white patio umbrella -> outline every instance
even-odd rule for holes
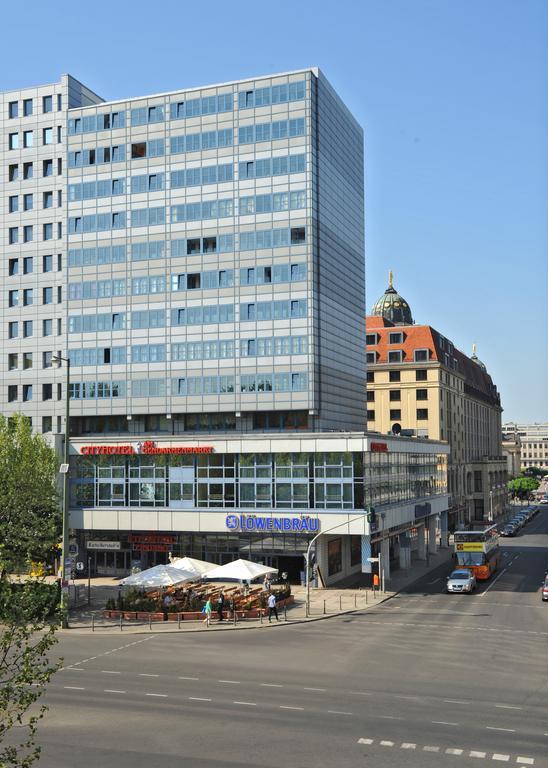
[[[120,581],[120,584],[127,586],[139,586],[147,588],[162,587],[166,587],[197,579],[196,573],[176,568],[169,565],[158,565],[138,573],[127,577]]]
[[[267,566],[247,560],[242,559],[238,559],[208,572],[205,578],[209,579],[228,580],[251,581],[264,575],[270,573],[277,573],[278,569]]]
[[[217,568],[217,564],[189,557],[182,557],[171,561],[170,566],[174,568],[196,573],[196,577],[201,577],[208,573],[208,572]]]

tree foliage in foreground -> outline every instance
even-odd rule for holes
[[[13,582],[11,574],[29,566],[32,561],[44,561],[59,540],[61,523],[56,485],[57,461],[55,453],[40,435],[33,435],[27,419],[19,414],[8,420],[0,416],[0,767],[5,768],[29,768],[40,756],[40,748],[35,742],[37,727],[47,708],[38,701],[51,677],[59,667],[59,662],[51,662],[49,651],[56,642],[55,631],[59,623],[57,586],[37,581]]]

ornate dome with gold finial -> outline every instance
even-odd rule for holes
[[[472,353],[471,360],[472,360],[478,365],[483,369],[481,370],[487,371],[486,365],[477,357],[476,350],[477,348],[475,342],[472,346]]]
[[[385,292],[375,304],[372,309],[371,315],[383,317],[396,325],[413,325],[413,320],[411,310],[407,302],[393,287],[393,275],[391,270],[389,273],[389,285]]]

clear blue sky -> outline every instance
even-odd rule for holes
[[[0,57],[0,90],[57,80],[61,73],[69,72],[107,99],[161,92],[318,64],[364,127],[366,139],[366,244],[368,309],[386,286],[388,268],[394,269],[396,286],[410,303],[416,322],[431,324],[469,354],[473,342],[502,394],[503,420],[548,421],[548,2],[541,0],[281,0],[272,3],[168,0],[161,2],[66,2],[29,0],[22,11],[13,2],[3,6]]]

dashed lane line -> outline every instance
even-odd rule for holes
[[[489,730],[503,732],[516,733],[515,729],[505,728],[502,727],[486,726],[486,729]]]
[[[253,702],[239,701],[233,701],[232,703],[237,705],[248,706],[257,706],[257,704]]]
[[[181,680],[193,681],[197,681],[200,679],[196,677],[192,677],[180,676],[177,678]]]
[[[351,716],[352,716],[353,713],[351,712],[342,711],[328,710],[328,714]]]
[[[516,763],[520,763],[528,765],[533,765],[534,763],[534,758],[517,756]]]
[[[459,723],[454,722],[440,721],[432,721],[431,720],[432,724],[436,724],[450,726],[459,726]]]
[[[138,673],[139,676],[150,677],[154,678],[158,678],[159,676],[159,674],[146,673]]]
[[[106,674],[120,675],[122,673],[119,671],[105,670],[101,670],[101,673]]]
[[[519,706],[500,704],[496,704],[495,707],[497,708],[510,709],[517,710],[521,710],[524,708],[520,706]]]
[[[304,687],[303,690],[314,692],[326,692],[326,689],[322,688],[308,687]]]
[[[261,686],[266,687],[271,687],[282,688],[283,686],[282,684],[270,683],[260,683]]]
[[[451,747],[445,748],[435,745],[425,745],[421,747],[423,752],[438,753],[442,752],[446,755],[468,757],[478,759],[488,759],[488,752],[477,750],[466,750],[462,748]],[[511,754],[503,753],[491,753],[490,760],[497,762],[510,762],[512,758]],[[514,759],[518,766],[523,766],[527,765],[531,766],[535,764],[535,758],[526,756],[519,756]],[[378,746],[398,748],[397,744],[393,741],[389,740],[377,740]],[[412,750],[417,750],[417,744],[410,742],[401,742],[399,749]],[[357,743],[370,746],[376,743],[376,739],[366,738],[359,738]]]
[[[278,708],[289,710],[303,711],[304,709],[304,707],[291,706],[285,705],[280,705],[280,707]]]
[[[152,697],[163,698],[167,698],[168,696],[167,694],[155,693],[145,693],[145,696]]]
[[[104,692],[106,693],[121,694],[126,694],[127,692],[123,690],[108,689],[104,689],[103,693]]]
[[[85,688],[84,687],[70,686],[64,686],[64,689],[73,690],[85,690]]]
[[[459,748],[446,748],[445,753],[445,754],[459,756],[463,754],[463,749]]]
[[[189,700],[196,701],[211,702],[212,700],[211,698],[197,697],[188,697]]]
[[[241,684],[240,681],[228,680],[218,680],[219,683],[226,684]]]
[[[415,750],[416,748],[416,743],[411,743],[403,742],[401,745],[401,749],[410,749]]]
[[[507,762],[511,759],[509,754],[504,754],[494,753],[492,756],[492,760],[496,761]]]
[[[438,746],[430,746],[428,745],[423,747],[423,751],[428,752],[436,752],[436,753],[440,751],[440,747]]]
[[[379,742],[380,746],[392,747],[394,746],[394,742],[389,740],[382,740]]]

